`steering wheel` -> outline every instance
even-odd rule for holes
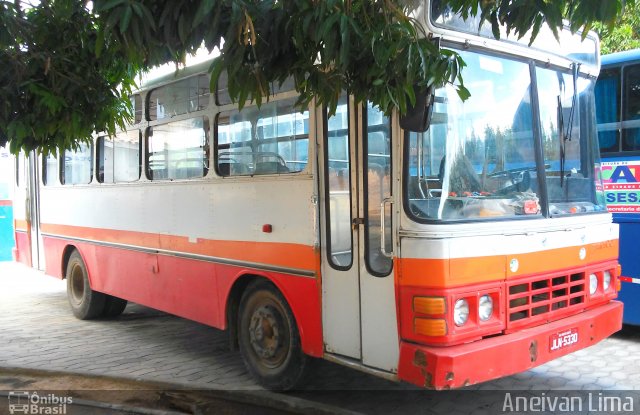
[[[510,180],[511,184],[497,190],[494,194],[502,195],[514,192],[523,192],[530,188],[531,178],[530,171],[537,171],[536,167],[524,167],[522,168],[517,168],[498,171],[487,175],[487,177],[496,178],[507,178]]]

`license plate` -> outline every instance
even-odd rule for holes
[[[551,352],[565,348],[574,344],[577,344],[579,340],[578,328],[573,328],[561,331],[550,336],[549,347]]]

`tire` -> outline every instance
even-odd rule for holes
[[[83,260],[77,250],[74,250],[69,259],[66,269],[67,291],[67,297],[73,313],[78,319],[85,320],[93,319],[102,315],[105,305],[106,295],[92,290],[89,282],[87,270]]]
[[[265,388],[273,390],[289,390],[295,387],[302,379],[307,365],[307,358],[302,351],[299,333],[294,317],[286,301],[280,293],[271,283],[264,281],[259,281],[248,286],[241,299],[238,318],[238,336],[239,346],[243,359],[248,370]]]
[[[102,316],[106,318],[114,318],[122,314],[128,304],[127,300],[112,296],[108,295],[105,295],[105,303],[103,311]]]

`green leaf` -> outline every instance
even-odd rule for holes
[[[203,22],[205,18],[210,17],[210,13],[211,13],[216,4],[216,0],[203,0],[199,2],[199,6],[195,14],[195,18],[193,22],[194,26],[199,24]]]
[[[104,2],[102,1],[95,1],[96,11],[100,12],[107,11],[123,4],[128,0],[109,0]]]
[[[128,28],[129,28],[129,24],[131,20],[132,14],[132,8],[127,6],[125,6],[120,21],[120,33],[125,33]]]
[[[104,45],[105,40],[104,37],[104,32],[102,28],[100,28],[97,33],[96,39],[95,50],[96,57],[100,58]]]

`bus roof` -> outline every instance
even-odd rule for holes
[[[603,67],[608,66],[614,66],[635,61],[640,61],[640,48],[632,50],[605,55],[601,56],[601,63]]]
[[[212,58],[193,65],[180,67],[174,72],[149,79],[143,81],[138,90],[139,91],[149,90],[167,83],[173,81],[186,78],[187,77],[203,73],[208,73],[214,58]]]

